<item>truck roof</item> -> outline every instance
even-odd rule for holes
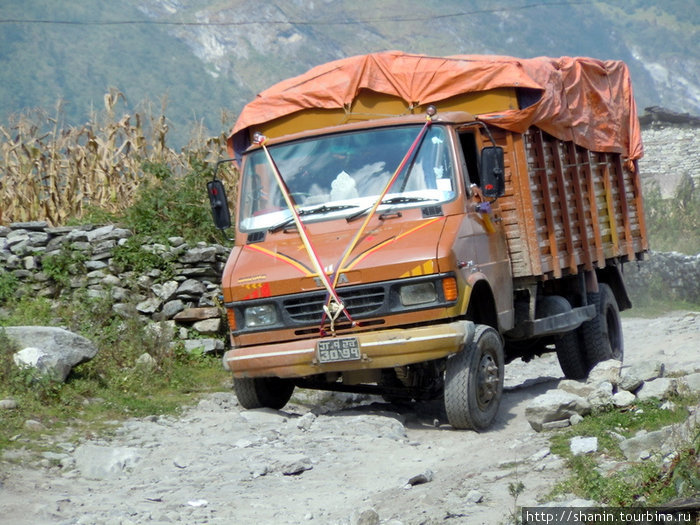
[[[515,132],[523,132],[533,125],[561,140],[571,141],[593,151],[620,153],[631,161],[643,156],[640,127],[628,69],[624,62],[580,57],[540,57],[528,59],[486,55],[464,55],[437,57],[389,51],[341,59],[318,66],[301,75],[283,81],[262,92],[243,109],[228,139],[229,153],[238,156],[251,144],[252,134],[258,130],[273,137],[355,121],[422,113],[429,104],[437,105],[439,111],[467,111],[488,124]]]

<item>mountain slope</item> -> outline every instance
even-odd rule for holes
[[[630,66],[639,107],[659,105],[700,115],[700,55],[698,41],[700,6],[696,0],[561,1],[553,0],[381,0],[266,0],[125,0],[119,4],[102,3],[98,12],[79,0],[64,0],[58,3],[47,0],[7,0],[0,8],[0,20],[31,19],[74,21],[81,24],[0,23],[0,67],[12,73],[12,81],[0,84],[0,123],[12,113],[37,105],[51,110],[59,98],[66,99],[66,116],[75,123],[84,121],[91,107],[101,108],[102,95],[110,85],[124,92],[131,107],[146,99],[158,104],[167,95],[167,113],[181,143],[192,121],[200,118],[215,133],[232,123],[219,120],[222,108],[234,114],[259,91],[280,80],[303,72],[317,64],[350,55],[390,49],[437,55],[488,53],[526,57],[576,55],[625,60]]]

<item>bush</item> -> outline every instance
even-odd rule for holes
[[[195,154],[191,154],[189,160],[190,170],[183,176],[175,176],[163,165],[151,165],[144,167],[156,175],[156,182],[147,182],[141,186],[134,204],[125,211],[121,219],[125,225],[138,235],[165,238],[173,236],[183,237],[188,241],[222,242],[222,237],[219,231],[214,227],[206,191],[206,181],[212,177],[212,167],[203,161]]]
[[[7,302],[14,297],[19,286],[19,282],[17,278],[12,274],[3,270],[0,274],[0,306]]]

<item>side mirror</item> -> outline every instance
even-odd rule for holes
[[[504,155],[502,147],[493,146],[483,147],[481,154],[481,165],[480,174],[482,194],[487,198],[496,198],[502,196],[505,191]]]
[[[217,179],[207,182],[207,187],[214,223],[217,228],[223,230],[231,227],[231,222],[229,209],[224,187],[222,181]]]

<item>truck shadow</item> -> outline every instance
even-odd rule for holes
[[[397,418],[407,429],[416,429],[442,431],[454,431],[447,419],[442,399],[401,403],[390,402],[384,401],[380,396],[366,396],[366,398],[355,403],[324,413],[329,416],[378,415]],[[493,424],[486,432],[496,432],[514,423],[518,418],[525,422],[525,408],[531,400],[549,390],[557,387],[561,377],[547,376],[527,378],[520,383],[509,385],[505,387],[498,414]]]

